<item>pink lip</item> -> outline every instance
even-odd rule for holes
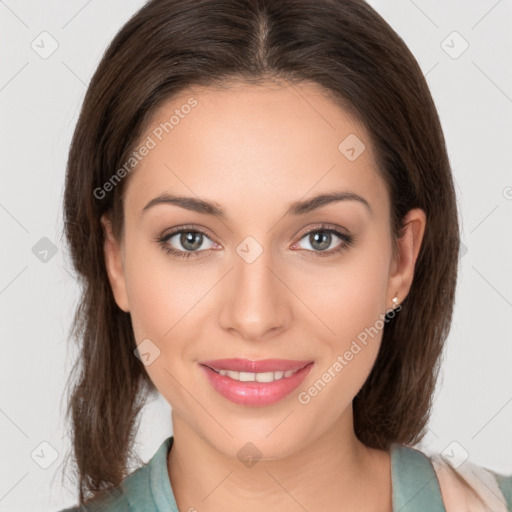
[[[226,359],[224,360],[207,361],[200,364],[201,367],[213,388],[223,396],[234,403],[251,406],[264,406],[273,404],[287,396],[301,384],[313,366],[313,361],[296,361],[271,359],[259,361],[251,361],[243,359]],[[218,374],[214,369],[223,369],[235,371],[247,371],[256,373],[270,371],[299,370],[291,376],[268,383],[263,383],[254,381],[248,382],[243,382]]]

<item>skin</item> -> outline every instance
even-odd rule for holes
[[[146,369],[158,390],[171,405],[175,440],[168,459],[170,481],[180,510],[335,511],[343,502],[344,510],[391,511],[390,453],[365,447],[354,435],[352,401],[369,374],[378,353],[382,330],[305,406],[298,401],[297,394],[311,387],[361,333],[391,308],[394,295],[401,302],[409,291],[427,219],[420,208],[408,212],[403,238],[398,240],[399,258],[392,259],[389,195],[376,166],[371,142],[363,126],[327,98],[316,84],[288,85],[268,82],[263,86],[234,84],[229,88],[193,88],[161,106],[145,135],[193,96],[199,103],[137,166],[126,185],[124,204],[124,230],[120,241],[113,236],[108,216],[101,219],[106,233],[105,254],[109,278],[118,307],[130,313],[137,343],[149,338],[161,353]],[[197,362],[228,357],[255,359],[277,358],[315,361],[312,370],[296,391],[272,406],[252,407],[232,403],[212,389]],[[167,254],[155,239],[173,228],[188,225],[208,232],[194,258],[184,259]],[[146,203],[165,192],[213,201],[227,213],[224,219],[163,203],[142,212]],[[355,200],[333,202],[300,216],[283,215],[290,203],[337,190],[351,191],[366,199],[372,210]],[[314,257],[323,249],[304,233],[325,223],[333,224],[358,238],[341,252],[331,252],[344,242],[333,234],[328,256]],[[349,161],[337,148],[349,134],[355,134],[367,147],[355,161]],[[263,253],[249,264],[235,250],[248,235],[260,243]],[[236,453],[249,441],[260,451],[257,463],[247,468]],[[193,252],[181,244],[179,234],[166,244],[184,252]]]

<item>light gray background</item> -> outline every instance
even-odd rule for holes
[[[53,0],[44,2],[11,0],[0,1],[0,32],[4,40],[0,48],[0,102],[2,157],[0,192],[1,257],[0,290],[1,323],[0,426],[1,430],[0,511],[53,511],[77,503],[77,495],[61,470],[63,458],[70,446],[63,420],[65,379],[74,357],[66,338],[78,292],[63,251],[61,206],[67,151],[87,85],[107,45],[124,22],[145,2],[141,0]],[[512,473],[512,388],[511,384],[512,278],[512,158],[512,0],[397,0],[371,0],[371,4],[403,38],[423,68],[442,120],[455,179],[462,225],[463,254],[460,260],[460,277],[455,314],[429,432],[420,448],[428,453],[443,452],[463,456],[466,449],[471,461],[503,473]],[[138,438],[140,456],[147,461],[171,431],[170,407],[161,397],[146,408]],[[43,263],[31,249],[45,236],[56,246],[56,254]],[[55,52],[45,60],[31,48],[32,42],[50,49],[51,40],[39,34],[46,30],[59,44]],[[470,47],[460,56],[466,40]]]

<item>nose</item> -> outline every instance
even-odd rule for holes
[[[276,267],[269,250],[263,250],[259,257],[250,263],[236,253],[233,258],[233,268],[222,284],[221,307],[219,321],[222,328],[243,339],[250,341],[264,340],[286,330],[289,326],[293,316],[290,298],[292,294],[286,286],[286,279]]]

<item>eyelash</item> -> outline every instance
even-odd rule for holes
[[[343,233],[327,224],[323,224],[308,231],[302,235],[299,241],[312,233],[321,232],[334,234],[343,241],[337,248],[326,251],[316,251],[306,250],[312,253],[313,257],[325,257],[342,252],[352,246],[356,240],[356,236]],[[197,257],[197,254],[204,251],[179,251],[166,244],[171,238],[177,234],[186,233],[198,233],[210,238],[207,233],[200,229],[184,226],[158,237],[155,240],[167,254],[171,254],[179,258],[187,259],[193,257]]]

